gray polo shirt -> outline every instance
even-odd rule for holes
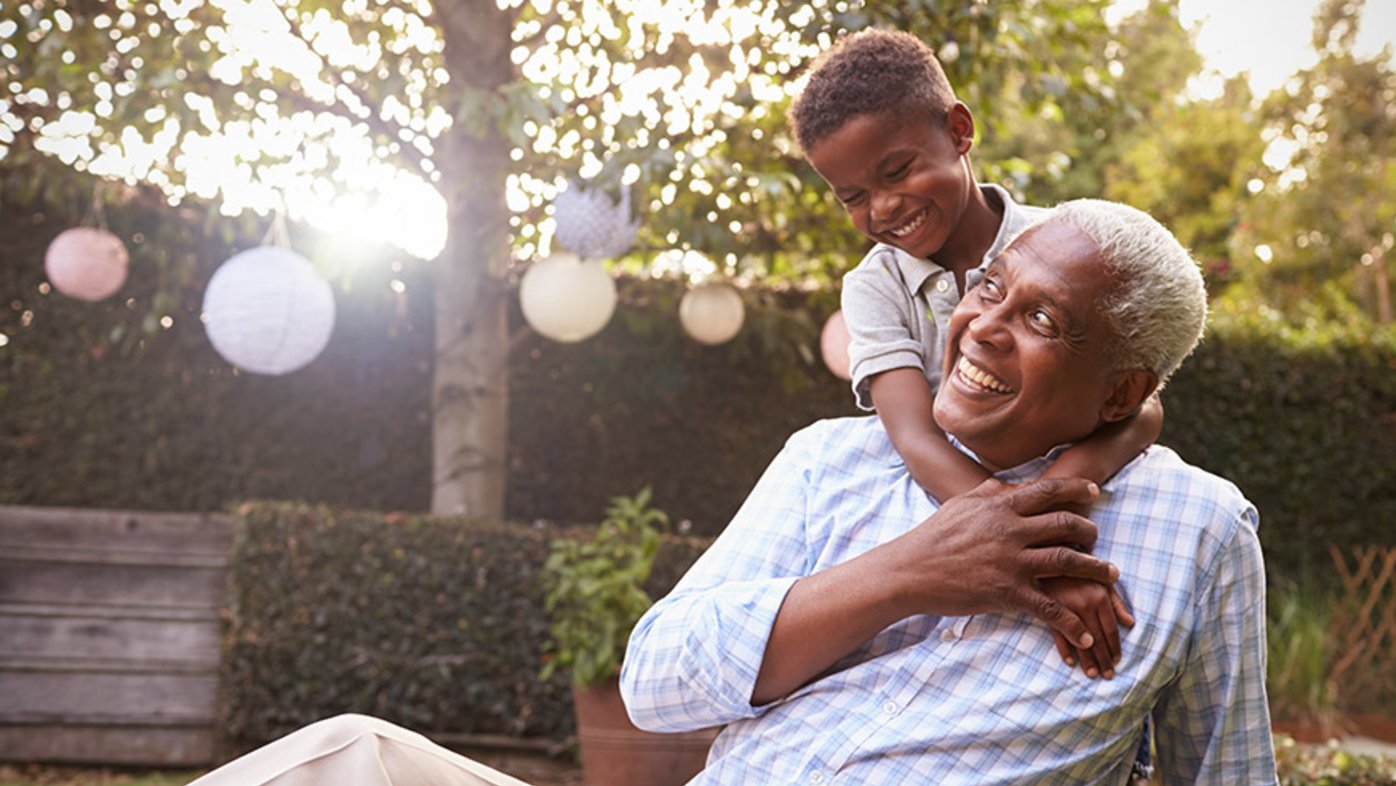
[[[960,298],[953,273],[929,260],[917,258],[891,246],[879,243],[843,278],[841,305],[851,339],[849,351],[852,385],[858,407],[873,411],[869,382],[873,375],[892,369],[907,367],[921,369],[933,391],[938,390],[949,319]],[[1017,205],[1005,189],[993,184],[979,184],[987,197],[1003,204],[1003,217],[997,234],[978,268],[967,273],[967,288],[972,288],[982,279],[984,267],[1020,233],[1046,213],[1046,208]]]

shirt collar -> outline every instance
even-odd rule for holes
[[[1064,451],[1074,443],[1066,443],[1052,448],[1042,456],[1027,461],[1017,466],[994,473],[994,478],[1006,483],[1019,483],[1035,479],[1041,475]],[[947,438],[953,446],[978,462],[979,458],[976,454],[962,443],[953,435],[947,435]]]
[[[913,256],[893,246],[886,245],[893,254],[903,278],[911,292],[918,292],[928,279],[940,275],[951,275],[948,270],[930,260]],[[979,188],[991,202],[997,202],[1003,206],[1003,214],[996,235],[989,247],[990,252],[1004,245],[1003,241],[1010,227],[1020,223],[1013,217],[1022,208],[1016,203],[1005,189],[995,184],[979,184]],[[975,270],[982,271],[992,259],[991,255],[987,253]]]

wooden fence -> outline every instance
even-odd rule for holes
[[[179,766],[202,766],[215,760],[219,614],[225,594],[226,566],[232,528],[225,516],[168,514],[0,506],[0,760]]]

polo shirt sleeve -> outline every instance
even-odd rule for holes
[[[763,714],[750,700],[774,620],[792,584],[808,572],[809,559],[805,533],[810,471],[817,442],[816,427],[795,434],[769,466],[731,523],[671,592],[644,615],[632,633],[622,665],[621,692],[632,721],[642,729],[658,732],[677,732],[721,725]]]
[[[871,376],[897,368],[913,368],[925,373],[925,346],[914,327],[917,317],[914,312],[913,293],[909,293],[896,264],[889,254],[876,251],[843,277],[841,305],[851,341],[849,350],[852,385],[857,406],[866,411],[874,411],[870,390]]]
[[[1255,510],[1249,507],[1241,513],[1214,557],[1210,576],[1205,577],[1197,597],[1195,621],[1186,661],[1177,680],[1165,692],[1155,710],[1159,770],[1164,784],[1275,784],[1277,780],[1266,690],[1265,578]]]

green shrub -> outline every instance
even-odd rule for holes
[[[1277,769],[1281,786],[1390,786],[1396,782],[1396,761],[1389,757],[1354,754],[1335,747],[1318,747],[1301,745],[1282,735],[1276,735]]]
[[[458,519],[348,511],[290,503],[248,503],[237,508],[238,536],[230,564],[230,599],[221,678],[223,727],[238,747],[262,743],[316,719],[342,712],[363,712],[429,732],[484,733],[562,738],[572,733],[571,694],[564,674],[540,681],[548,623],[539,575],[557,531],[545,526],[493,525]],[[706,545],[700,538],[668,538],[660,550],[647,590],[664,595]]]

